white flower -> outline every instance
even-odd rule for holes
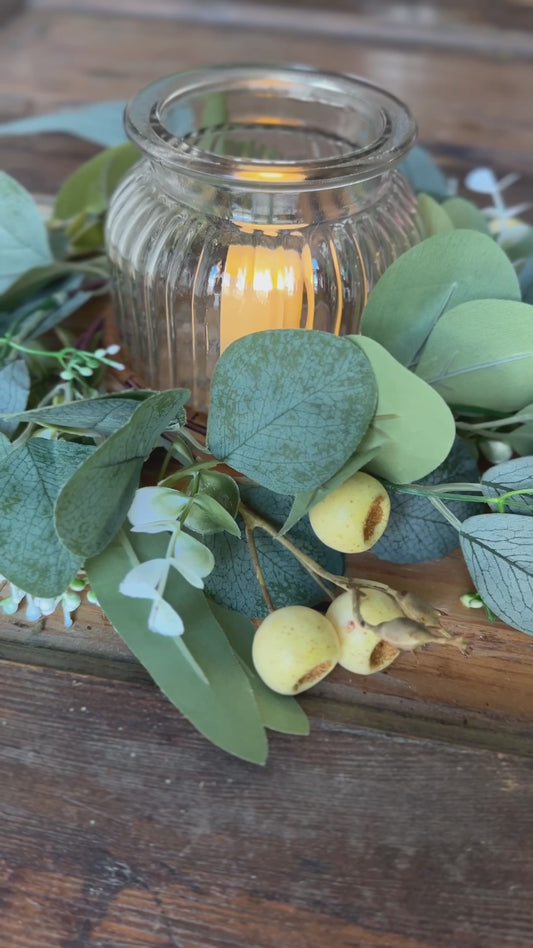
[[[180,616],[164,599],[162,594],[167,580],[170,563],[168,559],[154,559],[139,564],[129,571],[120,584],[119,589],[122,594],[134,598],[148,599],[152,601],[148,622],[149,630],[160,635],[175,637],[183,634],[184,626]]]
[[[170,562],[190,584],[200,589],[204,587],[203,578],[210,574],[215,565],[215,559],[211,550],[197,539],[186,533],[180,531],[173,546]]]
[[[133,532],[155,533],[174,530],[176,526],[176,521],[179,515],[189,502],[190,498],[171,488],[157,487],[145,487],[137,490],[132,504],[128,512],[128,518],[132,526]]]

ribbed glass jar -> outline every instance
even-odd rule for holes
[[[358,78],[291,67],[236,66],[190,71],[156,82],[139,93],[126,109],[126,131],[143,155],[115,192],[107,219],[107,245],[113,269],[115,303],[119,333],[132,369],[150,386],[160,388],[183,386],[191,389],[193,406],[200,411],[208,408],[209,384],[219,353],[237,337],[265,328],[314,328],[340,333],[355,332],[369,291],[388,265],[419,239],[414,195],[396,166],[413,143],[416,127],[408,109],[392,95]]]

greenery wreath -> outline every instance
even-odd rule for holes
[[[169,699],[215,744],[251,762],[266,762],[266,728],[297,734],[307,734],[308,720],[293,697],[328,674],[337,662],[357,674],[370,674],[388,666],[400,652],[435,643],[467,648],[447,631],[432,604],[380,582],[345,574],[345,556],[368,549],[395,564],[440,558],[459,544],[477,592],[463,596],[466,605],[480,606],[522,632],[533,635],[533,229],[519,218],[525,207],[506,207],[504,192],[517,176],[497,180],[489,168],[471,171],[465,184],[489,203],[483,210],[459,197],[425,151],[416,147],[403,168],[418,195],[420,217],[428,237],[391,264],[367,300],[359,336],[338,337],[315,330],[272,330],[237,339],[221,356],[214,374],[205,444],[186,423],[187,391],[107,390],[104,372],[121,369],[117,346],[101,344],[101,319],[75,337],[68,319],[90,299],[109,291],[109,268],[104,249],[105,214],[111,192],[138,154],[127,143],[100,153],[64,183],[47,222],[31,194],[4,172],[0,178],[0,571],[5,582],[0,607],[8,615],[23,607],[34,620],[62,606],[67,626],[84,593],[96,602]]]

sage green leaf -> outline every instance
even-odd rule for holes
[[[533,490],[533,457],[529,456],[509,460],[492,467],[483,474],[481,481],[481,488],[484,495],[488,497],[499,497],[510,492],[524,489]],[[508,500],[507,505],[510,513],[517,514],[533,515],[533,494],[523,494],[519,493]]]
[[[508,442],[514,452],[522,456],[529,455],[533,455],[533,420],[518,426],[508,436]]]
[[[264,764],[267,754],[267,743],[249,678],[234,653],[222,629],[210,609],[203,592],[191,586],[174,570],[165,590],[165,598],[180,615],[185,627],[183,641],[206,675],[208,684],[200,679],[183,655],[176,640],[151,633],[148,629],[149,602],[128,598],[119,592],[119,585],[137,560],[144,561],[165,555],[167,541],[164,537],[130,533],[125,527],[102,553],[88,561],[86,567],[91,586],[104,611],[128,647],[149,672],[155,682],[167,697],[205,737],[226,751],[251,762]]]
[[[434,235],[440,233],[448,232],[454,229],[454,225],[444,209],[444,206],[437,203],[432,197],[422,192],[418,197],[418,218],[423,234],[426,238]]]
[[[260,332],[238,339],[223,353],[216,366],[212,383],[208,430],[208,445],[211,453],[267,488],[280,493],[291,493],[314,488],[337,472],[354,451],[367,429],[375,409],[377,394],[375,379],[367,357],[348,341],[325,332],[289,329]]]
[[[447,179],[441,170],[436,164],[428,151],[420,146],[414,146],[398,167],[408,180],[415,193],[425,192],[437,200],[442,200],[449,196],[450,190]]]
[[[504,412],[514,412],[533,400],[533,307],[521,302],[489,299],[467,302],[445,313],[431,333],[420,359],[416,373],[436,389],[449,404],[467,405]]]
[[[335,475],[323,484],[312,490],[296,493],[288,517],[279,532],[280,537],[284,535],[304,517],[313,506],[325,498],[371,461],[388,439],[374,428],[373,423],[355,452]]]
[[[390,490],[391,509],[388,524],[382,537],[372,548],[372,552],[381,559],[396,563],[416,563],[431,560],[445,556],[460,544],[456,529],[447,522],[427,497]],[[463,440],[458,438],[453,446],[448,458],[434,471],[423,479],[424,485],[459,482],[478,482],[479,471],[474,457],[469,447]],[[446,501],[446,506],[461,521],[479,512],[480,504],[457,501]]]
[[[387,435],[378,449],[365,465],[365,469],[371,473],[394,483],[408,483],[419,480],[437,468],[448,456],[455,439],[455,421],[450,409],[438,393],[414,374],[403,366],[378,343],[369,337],[361,336],[350,336],[351,341],[364,351],[372,366],[378,385],[378,402],[376,414],[381,419],[376,422],[382,435]]]
[[[72,265],[63,261],[55,261],[45,265],[32,267],[21,274],[15,282],[6,290],[0,294],[0,312],[10,314],[18,307],[26,307],[27,303],[35,297],[38,304],[40,298],[39,294],[47,288],[50,292],[61,286],[61,281],[73,275]]]
[[[101,214],[106,210],[111,196],[123,176],[140,157],[138,150],[131,143],[125,143],[114,148],[103,151],[77,169],[60,190],[55,202],[53,216],[55,220],[68,220],[83,212],[95,214]]]
[[[288,734],[307,735],[309,731],[309,722],[305,713],[294,698],[276,693],[266,686],[255,670],[252,657],[252,646],[255,629],[250,619],[237,612],[225,608],[208,599],[210,608],[226,635],[232,647],[242,663],[249,677],[263,725],[269,729]]]
[[[57,132],[70,134],[106,147],[119,144],[126,140],[123,122],[123,115],[126,102],[122,100],[112,100],[61,111],[49,114],[35,115],[0,124],[0,135],[23,135],[47,132]]]
[[[241,534],[240,529],[232,515],[214,498],[206,494],[197,494],[194,498],[193,508],[187,518],[187,526],[196,532],[205,533],[211,533],[223,530],[239,538]],[[196,512],[204,515],[206,518],[199,522],[195,517]]]
[[[477,589],[485,604],[502,620],[522,632],[533,635],[533,614],[531,593],[533,586],[533,519],[515,514],[486,514],[471,517],[462,524],[460,537],[461,547],[466,564]]]
[[[489,235],[489,230],[487,220],[479,209],[471,202],[460,197],[452,197],[442,203],[442,208],[456,229],[465,229],[474,230]]]
[[[17,359],[7,363],[0,371],[0,432],[11,437],[18,425],[18,416],[10,417],[10,413],[22,411],[26,405],[30,389],[30,375],[24,359]]]
[[[35,438],[10,450],[0,461],[0,573],[16,585],[36,596],[49,598],[62,594],[81,566],[81,559],[67,550],[60,540],[54,528],[53,511],[55,500],[62,486],[74,472],[90,455],[94,448],[74,443]]]
[[[52,259],[45,224],[37,206],[30,194],[19,183],[4,172],[0,172],[0,294],[9,287],[26,271],[33,267],[49,263]]]
[[[251,617],[262,617],[268,614],[254,570],[243,528],[241,539],[223,533],[203,537],[203,541],[212,551],[215,557],[215,568],[205,580],[205,588],[217,603]],[[254,535],[259,560],[275,609],[294,604],[313,606],[324,599],[324,592],[311,576],[279,542],[261,530],[256,530]],[[241,486],[241,495],[243,502],[279,529],[290,512],[292,498],[274,493],[262,487]],[[317,539],[307,520],[301,520],[291,532],[288,537],[295,545],[335,575],[343,574],[344,560],[342,555],[326,547]]]
[[[533,254],[533,226],[526,235],[520,240],[514,243],[508,244],[505,248],[505,252],[513,262],[524,260]]]
[[[490,237],[473,231],[455,230],[449,233],[438,234],[423,241],[400,256],[385,272],[370,295],[363,314],[363,333],[379,342],[401,363],[408,366],[415,365],[428,336],[446,311],[466,301],[492,298],[517,300],[521,298],[517,275],[507,256]]]
[[[533,255],[527,261],[520,271],[519,278],[523,302],[533,304]]]
[[[44,426],[49,426],[68,431],[84,431],[88,429],[102,436],[106,437],[125,425],[139,406],[139,400],[127,398],[118,398],[108,395],[54,406],[48,406],[14,414],[0,413],[0,425],[26,423],[32,422]],[[0,386],[2,376],[0,372]]]
[[[156,393],[140,403],[126,424],[103,442],[63,487],[57,501],[55,515],[56,529],[63,542],[75,555],[87,558],[95,555],[105,548],[123,523],[138,485],[143,463],[151,452],[160,434],[172,424],[181,411],[189,395],[186,390],[180,389]]]

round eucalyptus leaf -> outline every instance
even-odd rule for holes
[[[401,364],[377,342],[365,336],[350,336],[351,340],[364,351],[372,366],[378,385],[378,403],[372,427],[385,435],[383,443],[365,468],[369,472],[394,483],[408,483],[423,478],[440,465],[448,455],[455,439],[455,422],[449,407],[437,392]]]
[[[489,235],[489,230],[487,220],[479,209],[471,202],[460,197],[454,197],[447,200],[442,204],[442,208],[456,229],[463,229],[474,230]]]
[[[467,302],[445,313],[433,330],[422,353],[416,372],[438,391],[449,404],[473,406],[503,412],[514,412],[533,400],[533,307],[522,302],[486,299]]]
[[[481,488],[484,495],[488,497],[498,497],[509,492],[524,489],[533,489],[533,456],[515,458],[492,467],[483,474],[481,481]],[[517,494],[509,500],[508,511],[515,514],[533,515],[533,494]]]
[[[423,234],[427,237],[440,233],[448,232],[454,229],[454,226],[444,207],[427,194],[421,193],[418,197],[418,216],[422,229]]]
[[[493,240],[484,234],[468,230],[455,230],[449,233],[436,234],[412,248],[397,259],[385,272],[370,295],[363,314],[363,333],[379,342],[401,363],[408,366],[415,365],[428,336],[446,311],[470,300],[495,298],[520,301],[521,296],[517,275],[507,256]]]
[[[272,491],[292,494],[315,487],[332,477],[353,453],[365,434],[374,413],[377,399],[377,386],[372,368],[365,354],[348,340],[320,331],[286,329],[258,332],[236,340],[219,359],[213,377],[208,425],[208,448],[213,455]]]
[[[470,574],[483,600],[500,619],[522,632],[533,634],[533,610],[531,606],[533,583],[533,519],[514,514],[486,514],[471,517],[462,524],[460,539],[462,551]]]

